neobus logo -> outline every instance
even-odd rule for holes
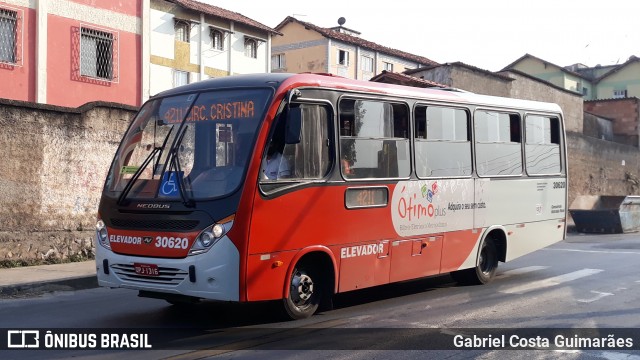
[[[147,203],[140,203],[136,205],[138,208],[149,209],[169,209],[171,205],[167,204]]]

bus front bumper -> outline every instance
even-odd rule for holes
[[[179,259],[153,258],[117,254],[97,243],[96,248],[96,260],[98,284],[103,287],[120,288],[125,288],[156,293],[163,293],[188,296],[205,299],[228,301],[239,301],[239,252],[235,246],[228,237],[224,235],[208,252]],[[151,274],[158,270],[158,275],[148,276],[139,275],[135,271],[135,266],[148,268]]]

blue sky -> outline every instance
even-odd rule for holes
[[[612,2],[608,3],[591,0],[575,1],[571,0],[538,0],[531,2],[508,0],[457,0],[443,1],[395,0],[387,3],[383,9],[376,8],[377,2],[354,0],[325,0],[318,2],[298,0],[279,0],[274,2],[261,0],[198,0],[242,14],[273,28],[287,16],[295,16],[299,19],[324,27],[337,26],[338,17],[346,17],[345,27],[361,32],[364,39],[389,47],[426,57],[441,63],[459,61],[491,71],[499,70],[526,53],[542,58],[558,65],[570,65],[578,62],[590,66],[622,63],[632,55],[640,56],[640,2],[634,1]]]

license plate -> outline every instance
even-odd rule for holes
[[[140,275],[147,276],[159,276],[159,270],[157,265],[153,264],[148,264],[134,263],[134,267],[135,273]]]

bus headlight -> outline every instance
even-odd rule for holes
[[[102,220],[98,220],[96,224],[96,236],[99,243],[104,247],[108,249],[111,249],[110,244],[110,242],[108,238],[108,233],[105,225],[103,221]]]
[[[199,239],[200,244],[205,247],[209,247],[212,245],[216,238],[212,232],[208,231],[204,231],[204,232],[200,234]]]
[[[219,238],[223,236],[225,232],[224,227],[220,224],[215,224],[212,229],[213,235],[214,237]]]
[[[196,240],[189,253],[189,255],[194,255],[206,252],[218,241],[227,234],[227,233],[231,228],[233,221],[229,221],[223,224],[217,223],[208,227],[201,232],[196,238]]]

